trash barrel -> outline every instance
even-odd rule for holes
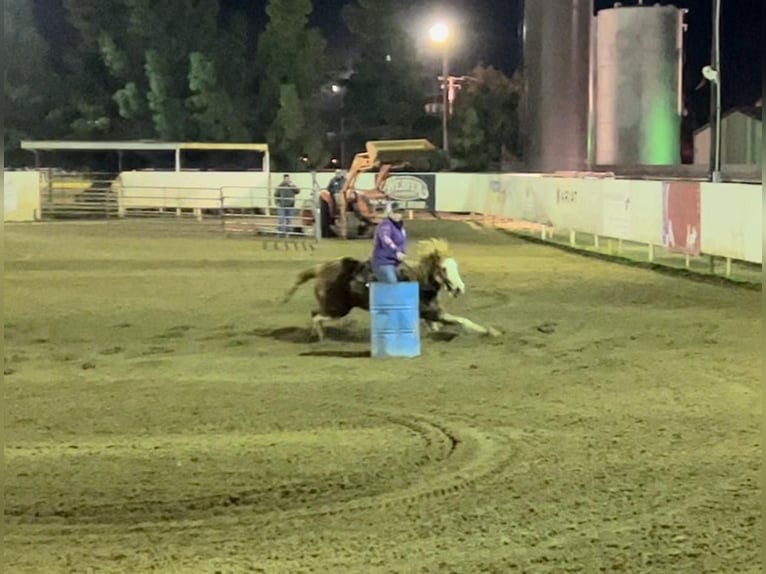
[[[376,358],[401,357],[415,357],[420,355],[419,287],[418,282],[399,282],[394,284],[373,282],[370,286],[371,348],[371,357]]]

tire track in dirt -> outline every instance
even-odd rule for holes
[[[195,529],[203,526],[208,530],[224,529],[232,525],[281,523],[288,521],[413,506],[425,501],[454,494],[502,470],[513,455],[512,440],[507,434],[475,428],[465,423],[448,422],[429,416],[363,409],[372,417],[406,428],[419,436],[425,447],[423,455],[427,460],[414,483],[403,488],[346,500],[327,502],[300,508],[254,512],[253,500],[262,495],[287,492],[288,496],[302,492],[306,485],[282,482],[273,486],[231,493],[219,493],[202,497],[160,501],[143,501],[134,503],[133,511],[151,509],[152,519],[125,524],[125,513],[131,511],[130,505],[122,502],[88,507],[85,512],[73,518],[82,521],[75,524],[65,522],[73,516],[54,516],[23,520],[24,510],[6,506],[6,518],[14,517],[20,519],[9,525],[21,537],[95,533],[105,534],[119,523],[122,527],[122,535],[161,528],[162,531]],[[184,516],[162,515],[163,507],[180,510]],[[202,516],[202,512],[212,510],[225,513]]]

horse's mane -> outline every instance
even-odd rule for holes
[[[409,267],[410,271],[415,274],[418,281],[422,283],[427,283],[435,268],[439,264],[440,260],[450,256],[449,245],[447,241],[442,239],[432,238],[431,239],[419,241],[417,247],[417,252],[419,259],[418,264]]]
[[[449,256],[449,245],[447,241],[443,239],[431,238],[429,239],[418,242],[418,252],[421,262],[424,260],[431,259],[438,260]]]

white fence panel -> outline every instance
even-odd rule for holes
[[[705,253],[758,263],[762,263],[763,225],[763,193],[762,186],[747,184],[703,183],[701,187],[701,235],[702,249]]]

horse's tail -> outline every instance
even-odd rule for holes
[[[302,271],[297,276],[293,284],[285,294],[282,300],[282,304],[288,302],[289,300],[301,285],[317,277],[321,265],[316,265]]]

